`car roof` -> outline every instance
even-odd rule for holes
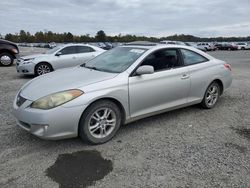
[[[118,47],[127,47],[140,48],[147,49],[151,51],[159,50],[162,49],[167,48],[171,48],[169,49],[174,48],[185,49],[193,51],[209,59],[215,59],[214,57],[198,49],[191,46],[170,44],[159,44],[152,46],[136,45],[123,45]]]
[[[71,46],[88,46],[93,48],[97,50],[103,50],[103,49],[97,46],[92,45],[88,44],[78,43],[66,43],[68,44],[63,44],[59,45],[60,47],[61,48]]]

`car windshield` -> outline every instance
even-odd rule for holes
[[[44,54],[52,54],[56,52],[58,50],[62,48],[62,46],[58,46],[56,47],[46,51]]]
[[[84,67],[107,72],[120,73],[124,71],[138,59],[147,49],[143,48],[133,47],[117,47],[104,53],[89,61],[85,64],[81,65]]]

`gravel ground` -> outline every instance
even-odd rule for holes
[[[60,177],[54,177],[49,175],[75,174],[74,169],[85,170],[85,174],[75,178],[79,184],[72,183],[73,187],[90,185],[94,187],[184,187],[250,187],[250,68],[250,51],[225,52],[219,51],[210,53],[220,59],[225,60],[232,65],[234,80],[230,89],[226,91],[215,108],[211,110],[204,110],[196,106],[173,111],[138,121],[122,127],[117,136],[108,143],[97,146],[90,146],[83,143],[78,138],[59,141],[44,141],[33,136],[16,126],[15,120],[11,114],[12,101],[19,88],[31,78],[18,76],[15,70],[15,66],[9,67],[0,67],[0,187],[65,187]],[[22,54],[36,53],[43,49],[35,49],[21,48]],[[86,173],[86,169],[97,166],[96,160],[102,168]],[[97,153],[95,157],[84,157],[84,152]],[[90,176],[92,181],[87,184],[80,184],[81,179],[86,182]],[[99,175],[95,182],[95,174],[106,170],[105,174]],[[72,177],[67,181],[67,187],[71,186]],[[108,161],[108,165],[101,165],[101,161]],[[105,158],[98,161],[97,156]],[[63,161],[65,154],[68,159]],[[83,159],[81,164],[81,158],[80,153]],[[85,163],[87,168],[83,168]],[[52,169],[60,169],[55,171]]]

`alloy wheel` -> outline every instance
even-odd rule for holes
[[[91,135],[96,138],[104,138],[108,136],[112,133],[115,128],[116,124],[116,115],[114,111],[110,108],[100,108],[102,109],[97,109],[91,116],[88,123],[88,128]]]
[[[217,85],[211,85],[208,89],[208,91],[207,91],[205,100],[207,104],[207,105],[211,107],[211,106],[215,105],[216,101],[217,102],[219,95],[219,89]]]
[[[44,64],[40,65],[39,66],[37,69],[37,74],[40,75],[41,75],[51,72],[51,70],[49,66]]]

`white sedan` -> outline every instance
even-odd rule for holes
[[[238,46],[238,50],[249,50],[250,48],[250,44],[249,44],[246,42],[240,42],[236,44]]]
[[[104,52],[106,51],[98,47],[90,45],[78,44],[66,44],[68,45],[63,45],[59,46],[47,51],[46,53],[42,54],[38,54],[27,56],[22,57],[18,59],[16,64],[17,72],[21,74],[28,75],[35,75],[37,76],[45,74],[53,71],[58,69],[76,66],[82,64]]]

